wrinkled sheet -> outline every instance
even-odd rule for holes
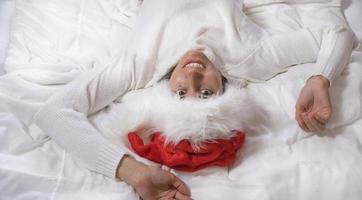
[[[124,183],[112,180],[83,168],[76,159],[41,132],[31,121],[32,115],[47,98],[83,71],[96,67],[116,54],[124,38],[126,38],[137,10],[137,1],[106,1],[100,0],[78,1],[66,0],[49,2],[45,0],[18,0],[11,41],[5,67],[8,73],[0,79],[0,199],[124,199],[130,200],[138,198],[130,186]],[[319,134],[307,134],[298,127],[294,119],[294,106],[299,92],[312,69],[313,64],[299,65],[263,84],[250,84],[246,90],[248,97],[254,100],[254,117],[246,127],[248,138],[233,167],[229,169],[221,168],[211,168],[194,173],[181,173],[173,170],[190,188],[194,199],[255,199],[259,200],[276,199],[344,199],[357,200],[362,198],[362,101],[362,51],[355,50],[349,65],[333,84],[330,90],[334,113],[326,131]],[[116,103],[91,118],[94,124],[100,128],[107,117],[111,117],[113,107],[117,107]],[[261,19],[267,20],[268,13],[259,10],[248,14],[257,22]],[[288,8],[272,10],[280,13],[279,17],[292,16]]]
[[[0,75],[4,74],[3,64],[5,59],[7,47],[8,47],[8,43],[10,30],[10,24],[15,5],[15,0],[8,0],[6,1],[0,1]]]

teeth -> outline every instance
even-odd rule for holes
[[[204,68],[204,66],[202,64],[193,62],[194,63],[190,63],[186,65],[186,67],[197,68]]]

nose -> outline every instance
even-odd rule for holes
[[[198,70],[194,69],[192,69],[188,71],[187,74],[188,87],[189,87],[185,96],[188,97],[197,97],[199,92],[199,89],[201,85],[201,82],[204,76],[203,77],[203,73]]]
[[[196,82],[201,80],[203,77],[203,71],[198,68],[190,68],[192,69],[188,69],[187,72],[187,76],[192,80]]]

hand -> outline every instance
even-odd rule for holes
[[[134,187],[137,193],[141,196],[143,200],[192,200],[190,197],[190,192],[187,187],[185,183],[178,178],[173,174],[158,167],[154,167],[145,165],[127,156],[123,158],[117,171],[117,177]]]
[[[171,200],[175,199],[180,200],[191,200],[189,191],[184,182],[183,182],[173,174],[158,167],[152,167],[148,166],[146,171],[141,179],[135,187],[136,190],[144,200]]]
[[[296,109],[295,118],[302,129],[307,132],[320,132],[324,130],[326,124],[330,118],[332,113],[331,103],[330,102],[328,89],[329,87],[329,80],[321,76],[313,76],[307,80],[306,84],[301,91],[298,98],[296,105]]]

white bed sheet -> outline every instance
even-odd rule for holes
[[[358,0],[345,0],[343,1],[342,2],[342,8],[344,9],[344,13],[347,20],[352,30],[355,32],[356,36],[360,42],[361,44],[362,40],[362,20],[361,22],[362,16],[362,1]]]
[[[3,64],[4,64],[6,53],[8,45],[10,30],[10,24],[12,16],[15,6],[15,0],[2,0],[4,1],[0,1],[0,75],[4,74]]]
[[[31,123],[31,117],[25,114],[35,110],[52,94],[81,71],[94,67],[96,62],[108,59],[117,52],[117,44],[122,45],[122,39],[127,33],[127,20],[137,9],[126,1],[114,1],[92,0],[84,1],[62,0],[50,2],[46,0],[18,0],[18,8],[28,8],[17,10],[9,52],[5,69],[10,73],[0,78],[0,199],[121,199],[130,200],[138,198],[128,185],[105,178],[101,175],[86,170],[71,156],[47,137]],[[311,71],[312,64],[296,66],[265,84],[255,84],[248,86],[248,93],[255,101],[259,120],[250,122],[246,131],[250,133],[246,144],[233,168],[228,169],[212,168],[191,174],[175,172],[189,185],[195,199],[245,199],[270,200],[305,199],[360,200],[362,196],[362,108],[362,52],[354,51],[351,63],[331,89],[334,112],[328,131],[321,135],[308,135],[299,129],[294,120],[294,104],[305,79]],[[102,129],[104,122],[113,114],[109,112],[102,112],[93,118],[95,124]],[[64,12],[62,20],[53,15],[58,12]],[[12,104],[17,106],[17,110],[11,110]],[[95,22],[102,27],[93,27]],[[54,82],[60,85],[46,85]],[[42,35],[45,31],[52,35]]]

